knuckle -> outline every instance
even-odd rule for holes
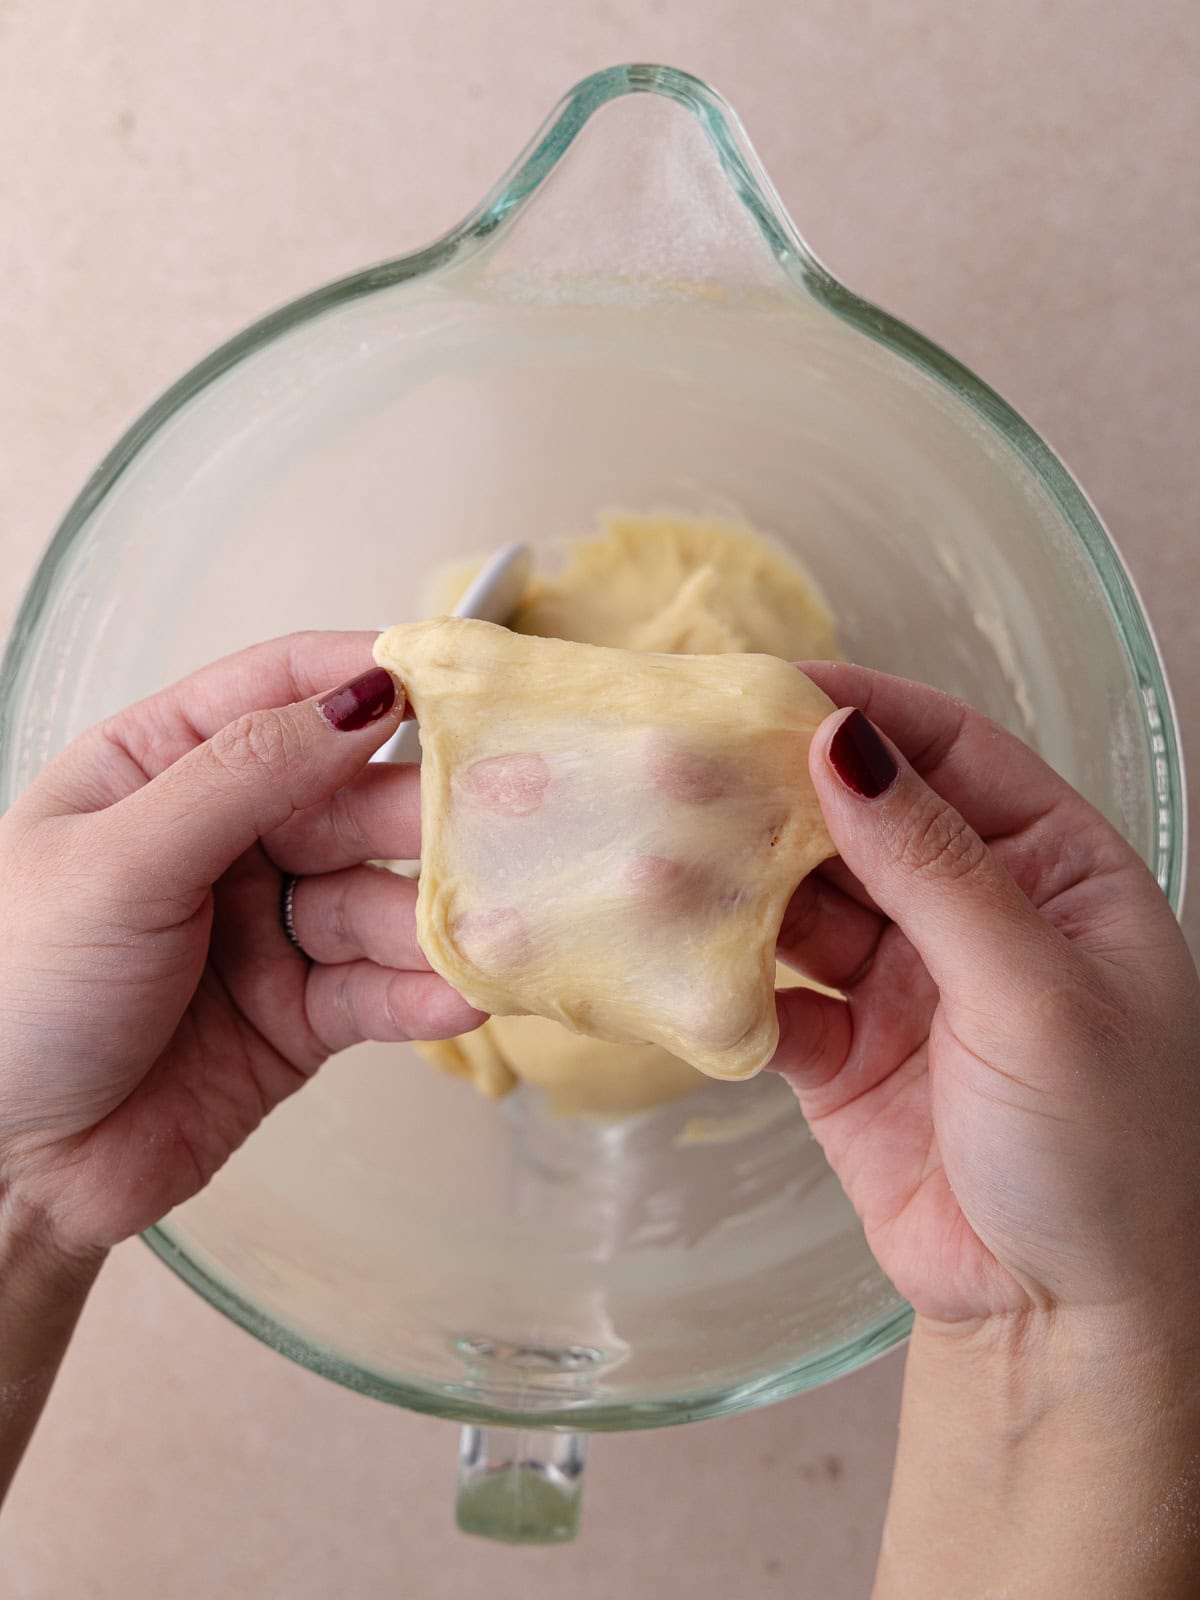
[[[321,975],[319,983],[311,983],[306,993],[306,1020],[314,1037],[325,1051],[343,1048],[366,1037],[360,1025],[355,991],[350,976],[350,969],[325,968],[317,969]]]
[[[340,950],[348,949],[354,945],[354,933],[352,903],[349,882],[338,874],[330,883],[330,897],[326,910],[326,919],[329,933],[336,948]]]
[[[347,787],[336,791],[331,799],[327,815],[327,824],[332,844],[344,859],[353,860],[364,859],[367,852],[363,832],[355,813],[351,789]]]
[[[407,987],[402,978],[395,976],[385,984],[382,997],[382,1011],[389,1038],[396,1041],[407,1041],[414,1037],[408,1013]]]
[[[928,790],[894,828],[896,864],[913,876],[934,877],[942,881],[956,881],[970,876],[979,870],[986,857],[986,846],[960,815]]]
[[[239,777],[252,778],[265,770],[274,774],[296,763],[302,754],[302,741],[292,720],[278,710],[271,709],[242,715],[220,730],[210,742],[211,755],[224,769]]]
[[[348,971],[344,971],[337,974],[334,980],[327,988],[326,999],[330,1009],[339,1021],[347,1025],[356,1024],[357,1014]]]

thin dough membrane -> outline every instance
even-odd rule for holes
[[[620,1044],[657,1044],[714,1078],[752,1076],[772,1057],[778,1036],[774,999],[775,945],[784,909],[797,883],[833,850],[807,772],[808,742],[833,703],[795,668],[771,656],[651,654],[515,634],[486,622],[447,619],[392,628],[376,642],[375,658],[402,680],[422,730],[422,859],[417,915],[419,941],[432,966],[473,1004],[497,1015],[533,1014],[557,1020],[576,1032]]]

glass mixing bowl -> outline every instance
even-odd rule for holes
[[[144,415],[93,476],[58,532],[25,601],[4,664],[0,780],[8,800],[60,746],[103,715],[221,653],[296,628],[376,627],[418,616],[423,582],[436,566],[522,538],[546,561],[562,536],[589,532],[604,507],[732,513],[775,535],[815,574],[836,615],[846,656],[954,690],[1028,739],[1125,831],[1177,906],[1183,874],[1183,775],[1163,668],[1137,597],[1096,515],[1057,457],[1009,407],[948,355],[839,285],[797,235],[729,108],[699,81],[661,67],[600,72],[570,93],[509,175],[463,224],[430,248],[324,288],[268,317],[200,364]],[[910,1313],[874,1264],[852,1213],[781,1082],[707,1086],[686,1100],[621,1120],[553,1118],[532,1090],[491,1105],[398,1047],[364,1046],[331,1062],[304,1093],[285,1103],[203,1192],[148,1234],[153,1249],[208,1300],[279,1351],[355,1389],[472,1424],[463,1449],[462,1525],[515,1538],[568,1537],[575,1520],[584,1432],[674,1423],[770,1402],[858,1366],[905,1336]]]

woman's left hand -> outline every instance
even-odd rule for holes
[[[0,820],[0,1194],[68,1255],[88,1257],[145,1228],[200,1189],[271,1109],[310,1077],[331,1053],[363,1039],[438,1038],[471,1029],[483,1019],[429,969],[414,936],[415,883],[367,865],[372,859],[414,859],[420,850],[417,768],[367,764],[370,756],[395,729],[405,709],[387,672],[370,666],[371,634],[313,632],[237,653],[110,719],[71,744]],[[279,916],[283,874],[295,874],[294,927],[311,962],[288,941]]]

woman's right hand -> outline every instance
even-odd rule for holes
[[[780,995],[781,1042],[775,1065],[792,1081],[811,1126],[854,1203],[876,1258],[917,1312],[907,1363],[899,1448],[874,1600],[950,1600],[1003,1595],[1028,1600],[1185,1600],[1200,1570],[1200,1160],[1200,985],[1178,925],[1152,876],[1114,828],[1021,742],[937,691],[838,663],[804,668],[840,706],[813,738],[809,768],[840,858],[806,879],[786,915],[779,954],[848,998],[795,989]]]
[[[813,662],[804,669],[841,707],[813,737],[810,772],[841,859],[805,880],[785,919],[780,955],[809,975],[846,993],[848,1004],[800,988],[781,996],[782,1043],[775,1063],[794,1085],[808,1120],[855,1204],[879,1263],[920,1314],[947,1324],[1035,1307],[1119,1305],[1196,1295],[1191,1266],[1200,1229],[1200,1072],[1200,985],[1177,922],[1159,888],[1135,852],[1098,812],[1022,743],[977,713],[932,689],[846,665]]]

